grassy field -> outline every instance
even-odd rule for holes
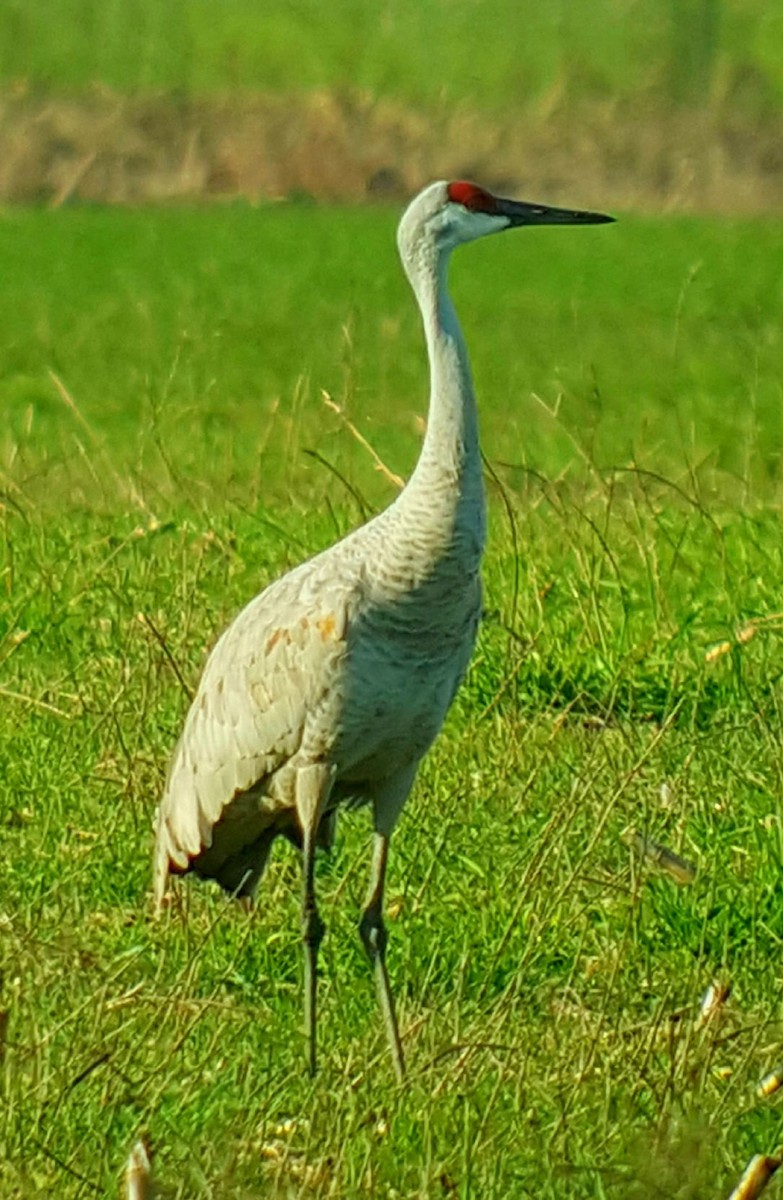
[[[269,1196],[703,1198],[726,1194],[749,1156],[782,1142],[780,1098],[758,1099],[757,1082],[783,1058],[781,864],[781,384],[783,364],[780,224],[624,220],[609,229],[528,231],[462,250],[452,272],[481,400],[491,513],[486,620],[472,670],[402,819],[389,866],[390,964],[411,1071],[404,1090],[393,1079],[355,926],[367,868],[368,816],[349,816],[317,874],[325,921],[321,1074],[306,1078],[301,1031],[297,859],[281,847],[250,919],[204,885],[188,885],[160,925],[148,914],[152,817],[190,685],[222,624],[265,582],[388,501],[395,491],[347,425],[348,419],[394,472],[409,473],[419,444],[427,379],[416,315],[393,251],[394,212],[321,210],[303,205],[185,212],[5,212],[0,221],[0,478],[3,534],[0,615],[0,819],[5,857],[0,886],[0,1192],[4,1198],[116,1196],[120,1167],[140,1130],[151,1134],[163,1196],[231,1200]],[[634,835],[656,839],[696,865],[695,882],[683,887],[634,850]],[[732,985],[728,1003],[702,1020],[699,1001],[711,984]]]
[[[366,92],[429,108],[457,104],[473,110],[500,110],[567,95],[573,101],[610,98],[656,109],[676,103],[724,106],[736,116],[766,117],[783,99],[781,60],[783,21],[780,0],[684,0],[666,5],[654,0],[595,0],[591,5],[537,4],[498,0],[490,7],[474,0],[400,0],[380,7],[357,0],[336,0],[328,9],[314,0],[259,5],[253,0],[226,0],[219,5],[202,0],[107,0],[98,6],[93,0],[6,0],[0,9],[0,80],[16,83],[24,79],[37,89],[77,91],[96,83],[124,90],[174,89],[186,94],[245,91],[296,91],[315,87]]]

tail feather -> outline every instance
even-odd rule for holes
[[[171,861],[169,844],[162,811],[160,809],[157,816],[155,844],[153,854],[153,891],[154,911],[155,917],[159,916],[162,909],[170,875],[173,869],[177,871],[182,869],[173,865]]]
[[[279,831],[270,826],[253,842],[239,849],[235,854],[221,862],[217,867],[209,863],[208,854],[199,856],[192,861],[191,869],[202,878],[214,878],[224,890],[237,898],[254,898],[265,868],[273,842]]]

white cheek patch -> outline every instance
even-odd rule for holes
[[[451,219],[448,223],[447,228],[450,242],[455,245],[471,241],[490,234],[502,231],[509,227],[510,221],[508,216],[469,210],[458,204],[451,204],[447,210]]]

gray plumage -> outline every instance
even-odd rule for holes
[[[439,731],[469,662],[481,612],[480,564],[485,542],[485,509],[475,401],[464,341],[446,287],[446,266],[453,246],[516,224],[589,223],[608,218],[499,200],[471,184],[438,182],[420,193],[405,212],[398,231],[399,253],[421,309],[431,368],[430,410],[422,452],[408,484],[389,508],[350,535],[274,582],[244,608],[219,639],[208,660],[172,760],[158,816],[154,872],[155,904],[161,903],[170,873],[193,871],[241,897],[255,895],[273,840],[283,834],[304,852],[303,933],[305,944],[305,1006],[311,1070],[315,1069],[315,985],[318,947],[324,930],[316,907],[313,870],[315,844],[331,842],[334,812],[345,803],[371,804],[375,834],[371,879],[360,928],[375,974],[395,1069],[402,1076],[403,1056],[386,969],[382,906],[388,843],[422,758]]]

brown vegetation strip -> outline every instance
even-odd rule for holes
[[[496,117],[452,110],[424,115],[383,100],[318,92],[301,95],[260,95],[246,99],[199,101],[164,95],[131,98],[99,88],[80,98],[45,97],[20,87],[0,94],[0,201],[60,205],[70,201],[131,204],[207,201],[243,196],[252,201],[306,196],[325,201],[354,201],[372,198],[399,199],[433,177],[472,177],[497,190],[548,200],[646,210],[754,213],[780,210],[783,194],[783,120],[754,127],[730,115],[630,112],[608,103],[561,108],[557,105]]]

